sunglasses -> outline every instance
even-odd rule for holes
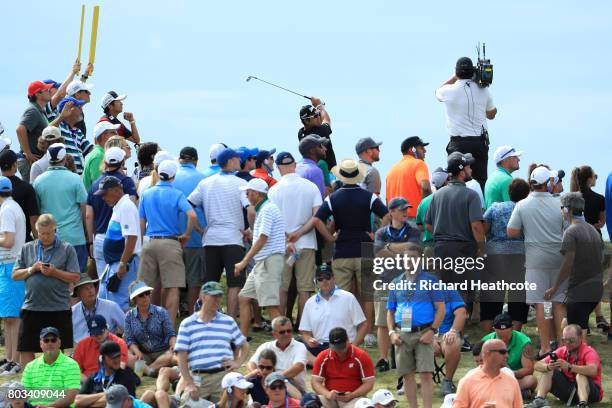
[[[286,386],[284,384],[280,384],[276,385],[277,384],[273,384],[268,388],[271,390],[282,390],[286,389]]]
[[[287,329],[285,330],[280,330],[276,332],[280,335],[283,335],[291,333],[292,331],[291,329]]]
[[[45,343],[56,343],[58,340],[58,338],[56,337],[47,337],[42,340]]]
[[[327,280],[331,280],[331,277],[327,276],[328,277],[318,277],[317,280],[316,278],[317,282],[322,282]]]
[[[274,369],[274,366],[263,365],[262,364],[258,365],[258,367],[260,370],[265,370],[270,371]]]
[[[505,355],[509,352],[508,351],[507,349],[492,349],[494,350],[490,350],[490,352],[495,352],[500,354],[501,355]]]
[[[143,298],[151,295],[151,292],[149,291],[145,292],[144,292],[136,296],[139,298]]]

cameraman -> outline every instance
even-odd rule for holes
[[[603,395],[602,382],[602,367],[599,355],[596,350],[585,343],[582,338],[581,326],[572,324],[564,328],[562,341],[565,345],[559,348],[539,362],[535,363],[535,370],[545,374],[540,378],[537,390],[537,397],[525,407],[532,408],[545,407],[549,405],[545,398],[549,391],[563,402],[567,401],[572,398],[573,403],[578,403],[578,407],[587,407],[587,403],[592,403],[601,401]]]
[[[495,118],[497,111],[490,94],[488,88],[482,88],[473,80],[475,69],[470,58],[462,57],[457,61],[454,75],[436,90],[436,98],[445,104],[447,120],[447,125],[451,137],[446,149],[448,154],[458,151],[464,153],[470,153],[475,157],[475,162],[472,166],[474,179],[477,180],[483,190],[487,177],[488,148],[489,142],[487,130],[486,119],[491,120]]]

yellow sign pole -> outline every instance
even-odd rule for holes
[[[89,59],[88,63],[93,66],[95,58],[96,45],[98,25],[99,13],[99,6],[95,6],[93,10],[92,30],[91,34]],[[93,67],[92,71],[87,74],[92,75]]]
[[[78,48],[77,59],[77,63],[80,63],[81,61],[82,41],[83,37],[84,22],[85,10],[85,5],[82,5],[81,11],[80,28],[79,39]]]

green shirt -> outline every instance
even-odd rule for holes
[[[513,330],[512,338],[510,342],[507,346],[508,352],[508,364],[509,368],[515,371],[523,368],[521,360],[525,346],[528,344],[531,344],[531,340],[528,336],[521,332]],[[498,339],[496,332],[492,332],[481,339],[483,342],[490,339]]]
[[[502,167],[498,166],[496,171],[487,179],[484,192],[485,200],[485,207],[488,209],[493,203],[510,201],[509,190],[509,185],[513,179],[510,173]]]
[[[80,369],[77,362],[71,358],[60,352],[55,362],[50,365],[45,363],[43,354],[25,366],[21,380],[26,390],[34,390],[35,394],[32,396],[47,397],[40,399],[33,399],[29,401],[33,405],[46,405],[51,403],[66,396],[69,390],[80,390]]]
[[[87,191],[89,191],[93,182],[99,178],[101,173],[100,167],[101,167],[104,157],[104,148],[99,145],[95,145],[95,146],[91,153],[86,156],[84,167],[83,176],[83,183]]]
[[[433,246],[434,241],[433,238],[433,234],[426,229],[425,220],[425,216],[427,212],[428,207],[433,196],[433,194],[431,194],[426,197],[422,199],[417,209],[416,218],[415,216],[415,221],[417,225],[422,225],[424,229],[422,239],[423,237],[423,243],[427,246]]]
[[[331,185],[330,175],[330,171],[327,162],[324,160],[320,160],[317,162],[317,166],[322,170],[324,178],[324,183],[327,188]]]

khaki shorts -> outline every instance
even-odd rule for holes
[[[319,395],[319,397],[322,403],[322,406],[326,408],[353,408],[358,400],[359,400],[359,398],[355,398],[347,402],[333,401],[328,400],[328,399],[321,395]]]
[[[184,288],[186,283],[185,270],[183,259],[183,251],[180,242],[172,239],[152,239],[142,247],[138,274],[138,278],[144,281],[148,286],[154,287],[161,281],[161,288]]]
[[[387,327],[387,305],[386,301],[376,301],[375,303],[374,301],[375,309],[375,326],[380,327]]]
[[[164,350],[166,351],[163,351],[147,353],[142,352],[142,355],[144,360],[147,365],[151,364],[161,356],[169,352],[169,350]]]
[[[402,376],[408,374],[434,372],[434,351],[433,344],[423,344],[419,342],[420,337],[429,329],[425,329],[415,333],[399,332],[402,342],[399,346],[395,346],[396,352],[397,374]]]
[[[280,254],[273,254],[261,261],[257,261],[251,272],[247,278],[244,286],[239,294],[241,296],[256,299],[260,307],[273,306],[280,306],[280,290],[282,273],[285,262],[284,256]]]
[[[373,293],[372,282],[372,260],[368,258],[363,258],[344,258],[334,259],[332,262],[332,268],[337,285],[343,290],[351,292],[352,290],[352,279],[356,278],[358,291],[362,299],[368,301],[372,301]],[[362,274],[365,273],[369,274],[364,280]]]
[[[204,272],[205,268],[204,253],[204,247],[198,248],[183,248],[183,258],[186,274],[186,283],[189,288],[202,286],[204,282]]]
[[[299,253],[299,257],[292,267],[286,264],[285,262],[282,274],[282,290],[288,292],[293,274],[295,274],[297,287],[298,292],[315,292],[314,280],[316,267],[315,262],[315,249],[302,249]]]
[[[221,397],[223,390],[221,386],[222,379],[228,372],[224,370],[217,373],[211,374],[200,374],[192,373],[192,376],[199,376],[201,382],[199,390],[199,396],[210,401],[219,401]]]

